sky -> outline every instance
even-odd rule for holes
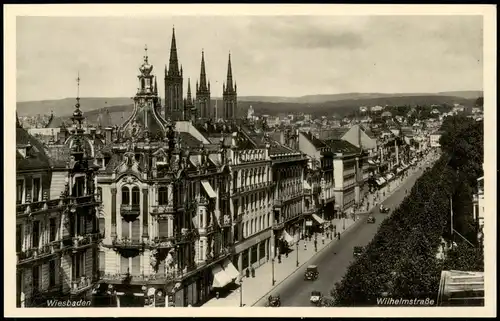
[[[222,84],[226,78],[228,55],[231,51],[233,76],[237,83],[239,96],[294,96],[359,92],[404,93],[414,92],[418,93],[483,89],[483,20],[481,16],[392,16],[186,16],[137,18],[131,17],[16,17],[16,72],[17,101],[24,101],[67,98],[76,96],[76,79],[79,72],[81,80],[80,97],[133,97],[138,86],[137,77],[147,44],[149,61],[154,67],[153,73],[157,75],[159,88],[163,88],[164,65],[168,64],[172,32],[175,25],[178,56],[184,71],[184,95],[187,87],[187,78],[191,79],[192,90],[199,78],[202,49],[205,54],[207,76],[211,83],[212,97],[222,97]]]

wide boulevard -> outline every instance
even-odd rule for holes
[[[388,215],[379,213],[378,208],[374,208],[371,213],[375,218],[377,222],[370,224],[366,223],[367,215],[360,215],[359,221],[342,235],[340,240],[329,245],[293,274],[275,288],[270,294],[275,295],[280,295],[282,306],[297,307],[303,307],[312,306],[309,300],[312,291],[319,291],[324,295],[329,295],[330,291],[335,283],[341,280],[351,262],[354,260],[353,253],[354,246],[366,246],[375,235],[381,223]],[[406,179],[404,184],[399,187],[396,191],[383,202],[384,205],[390,207],[391,212],[399,205],[406,195],[405,190],[409,193],[412,186],[421,174],[423,170],[419,169],[412,175]],[[319,277],[316,281],[304,281],[304,271],[308,265],[318,265]],[[253,306],[265,306],[268,295],[260,300]]]

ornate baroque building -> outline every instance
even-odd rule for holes
[[[103,277],[98,296],[111,296],[116,306],[173,305],[178,306],[197,305],[206,301],[214,287],[221,286],[221,282],[229,283],[236,279],[238,273],[230,261],[232,237],[232,222],[229,205],[230,171],[228,165],[227,146],[223,140],[212,142],[208,140],[188,121],[172,122],[163,118],[158,112],[159,100],[152,71],[153,67],[146,56],[139,70],[139,89],[134,98],[134,112],[119,128],[112,131],[110,140],[111,158],[99,174],[98,183],[104,200],[103,213],[105,234],[101,254]],[[223,279],[220,270],[225,270]]]

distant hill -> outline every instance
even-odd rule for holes
[[[468,99],[452,96],[430,95],[432,96],[402,96],[371,98],[348,99],[344,100],[329,101],[320,103],[285,103],[255,102],[249,102],[243,101],[238,103],[239,110],[246,110],[251,105],[257,114],[263,114],[276,115],[282,113],[287,114],[301,112],[309,113],[316,116],[323,115],[327,116],[334,113],[340,116],[348,115],[359,109],[359,106],[374,106],[378,105],[383,106],[402,106],[406,105],[410,106],[429,105],[435,104],[439,105],[446,104],[451,105],[455,103],[463,104],[465,106],[473,106],[476,99]]]
[[[245,117],[249,107],[252,106],[255,111],[258,115],[266,114],[270,115],[274,115],[304,112],[309,113],[316,116],[336,114],[341,117],[351,114],[359,110],[359,106],[373,106],[377,105],[384,106],[388,105],[393,106],[420,106],[436,104],[441,105],[446,104],[450,105],[457,103],[471,107],[474,105],[476,98],[469,99],[453,96],[435,95],[423,96],[391,96],[375,98],[368,98],[348,99],[315,103],[272,102],[254,101],[238,101],[238,116]],[[121,105],[102,108],[86,111],[84,114],[89,123],[96,123],[100,113],[104,113],[108,108],[112,121],[113,125],[120,125],[128,118],[133,110],[133,104],[130,103]],[[212,109],[217,105],[218,115],[222,115],[222,100],[211,100]],[[59,117],[66,121],[69,117],[69,114]]]
[[[251,104],[258,113],[273,113],[279,110],[279,112],[305,111],[312,112],[318,108],[322,110],[340,107],[351,107],[399,104],[419,104],[461,103],[465,100],[477,98],[483,95],[483,91],[455,91],[426,94],[410,93],[397,94],[377,93],[351,93],[327,95],[311,95],[299,97],[259,96],[246,96],[238,97],[239,105],[246,111]],[[20,116],[25,116],[41,114],[50,114],[52,110],[56,116],[70,116],[74,109],[75,99],[70,97],[66,99],[22,102],[17,102],[17,111]],[[103,108],[118,106],[132,106],[132,98],[120,97],[81,98],[81,108],[85,113]],[[217,103],[218,115],[222,114],[222,98],[213,97],[212,107]]]
[[[403,97],[426,96],[451,96],[469,99],[477,98],[484,95],[482,91],[455,91],[451,92],[427,93],[348,93],[324,95],[309,95],[298,97],[261,96],[246,96],[238,97],[239,101],[256,101],[278,103],[319,103],[344,100],[351,100],[372,99],[394,97]]]
[[[33,101],[19,102],[16,105],[17,111],[20,116],[33,116],[38,114],[42,115],[45,114],[49,114],[53,111],[54,114],[60,116],[70,115],[74,110],[74,106],[76,102],[75,98],[67,98],[63,99],[53,100]],[[123,97],[90,97],[86,98],[81,98],[80,102],[82,110],[85,112],[109,106],[123,105],[132,103],[132,99]]]

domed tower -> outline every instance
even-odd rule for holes
[[[144,63],[139,68],[140,74],[138,75],[139,85],[137,93],[133,98],[134,102],[134,108],[131,116],[121,126],[119,130],[120,138],[127,140],[129,139],[136,140],[146,139],[151,140],[161,140],[165,136],[166,130],[166,122],[158,112],[158,107],[159,101],[156,78],[152,73],[154,67],[148,62],[147,47],[145,49]]]

